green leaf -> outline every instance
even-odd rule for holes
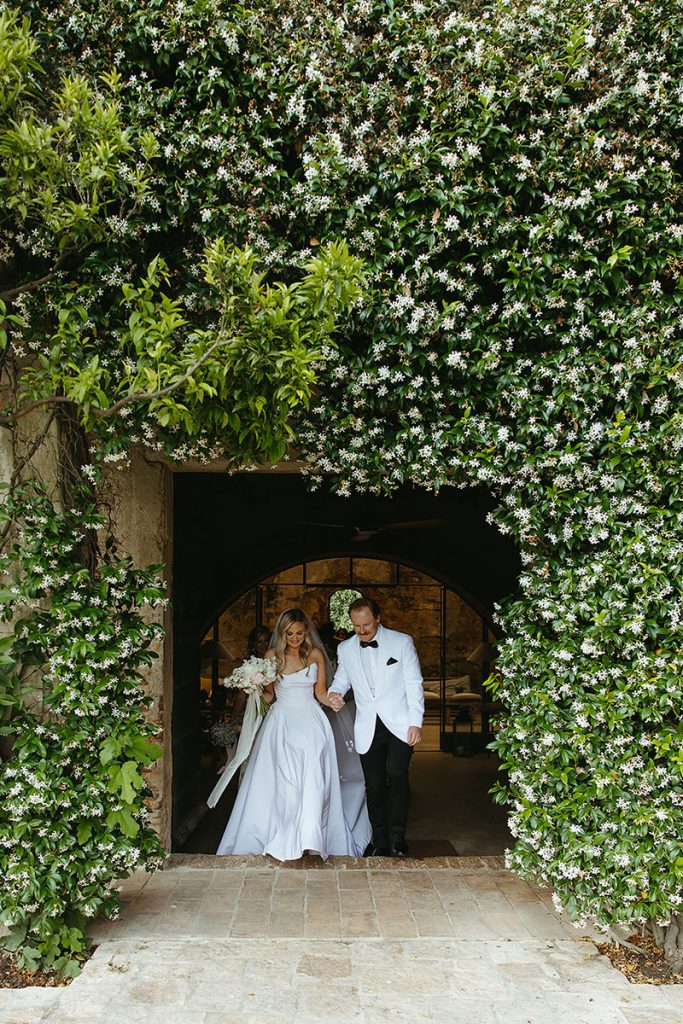
[[[79,822],[77,830],[77,836],[79,845],[83,845],[91,838],[93,831],[93,822],[88,820],[83,820]]]

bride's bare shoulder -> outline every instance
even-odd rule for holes
[[[323,663],[323,654],[319,648],[312,648],[310,655],[310,661],[315,664],[319,665]]]
[[[275,649],[271,648],[269,648],[266,652],[264,656],[265,659],[269,659],[271,660],[275,659],[276,653]]]

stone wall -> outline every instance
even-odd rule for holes
[[[120,546],[120,553],[129,554],[137,565],[162,564],[169,596],[171,589],[172,547],[172,474],[165,464],[150,461],[134,452],[127,468],[112,469],[108,474],[103,490],[111,514],[111,528]],[[148,802],[151,812],[151,823],[167,849],[171,847],[172,771],[170,723],[172,699],[172,635],[170,610],[149,610],[149,615],[160,617],[166,632],[166,638],[157,645],[158,657],[146,671],[145,688],[152,700],[148,717],[161,729],[157,739],[164,749],[164,755],[145,772],[152,795]]]

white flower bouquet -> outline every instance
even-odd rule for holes
[[[217,746],[222,746],[228,749],[237,743],[238,736],[237,729],[234,723],[229,721],[222,721],[214,724],[210,730],[210,736],[213,743]]]
[[[273,682],[276,677],[275,660],[253,656],[248,658],[223,679],[222,684],[228,687],[242,690],[248,694],[256,694],[261,695],[263,687]],[[259,710],[259,714],[265,714],[269,709],[269,705],[261,696]]]
[[[271,707],[264,699],[262,695],[263,688],[274,681],[277,674],[274,660],[258,658],[254,656],[247,659],[221,681],[224,686],[244,691],[248,695],[242,726],[234,755],[220,771],[220,778],[207,799],[208,807],[214,807],[236,772],[247,759],[265,715]]]

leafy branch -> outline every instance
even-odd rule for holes
[[[313,363],[323,360],[325,346],[332,343],[340,315],[362,295],[364,285],[363,266],[343,242],[332,243],[305,264],[302,279],[290,285],[268,283],[252,250],[228,245],[221,238],[206,249],[203,267],[208,285],[212,287],[218,321],[214,327],[192,330],[179,300],[171,299],[161,288],[170,278],[164,261],[155,257],[141,283],[124,285],[121,306],[125,319],[111,322],[110,329],[118,343],[105,361],[101,339],[87,332],[88,313],[77,296],[67,296],[59,312],[59,328],[35,364],[26,365],[21,373],[18,400],[13,409],[0,415],[0,425],[9,425],[41,407],[72,403],[85,429],[96,429],[98,421],[110,421],[128,407],[135,406],[161,430],[181,423],[191,435],[206,429],[216,435],[233,432],[232,455],[245,458],[281,457],[292,413],[309,402],[315,379]]]

